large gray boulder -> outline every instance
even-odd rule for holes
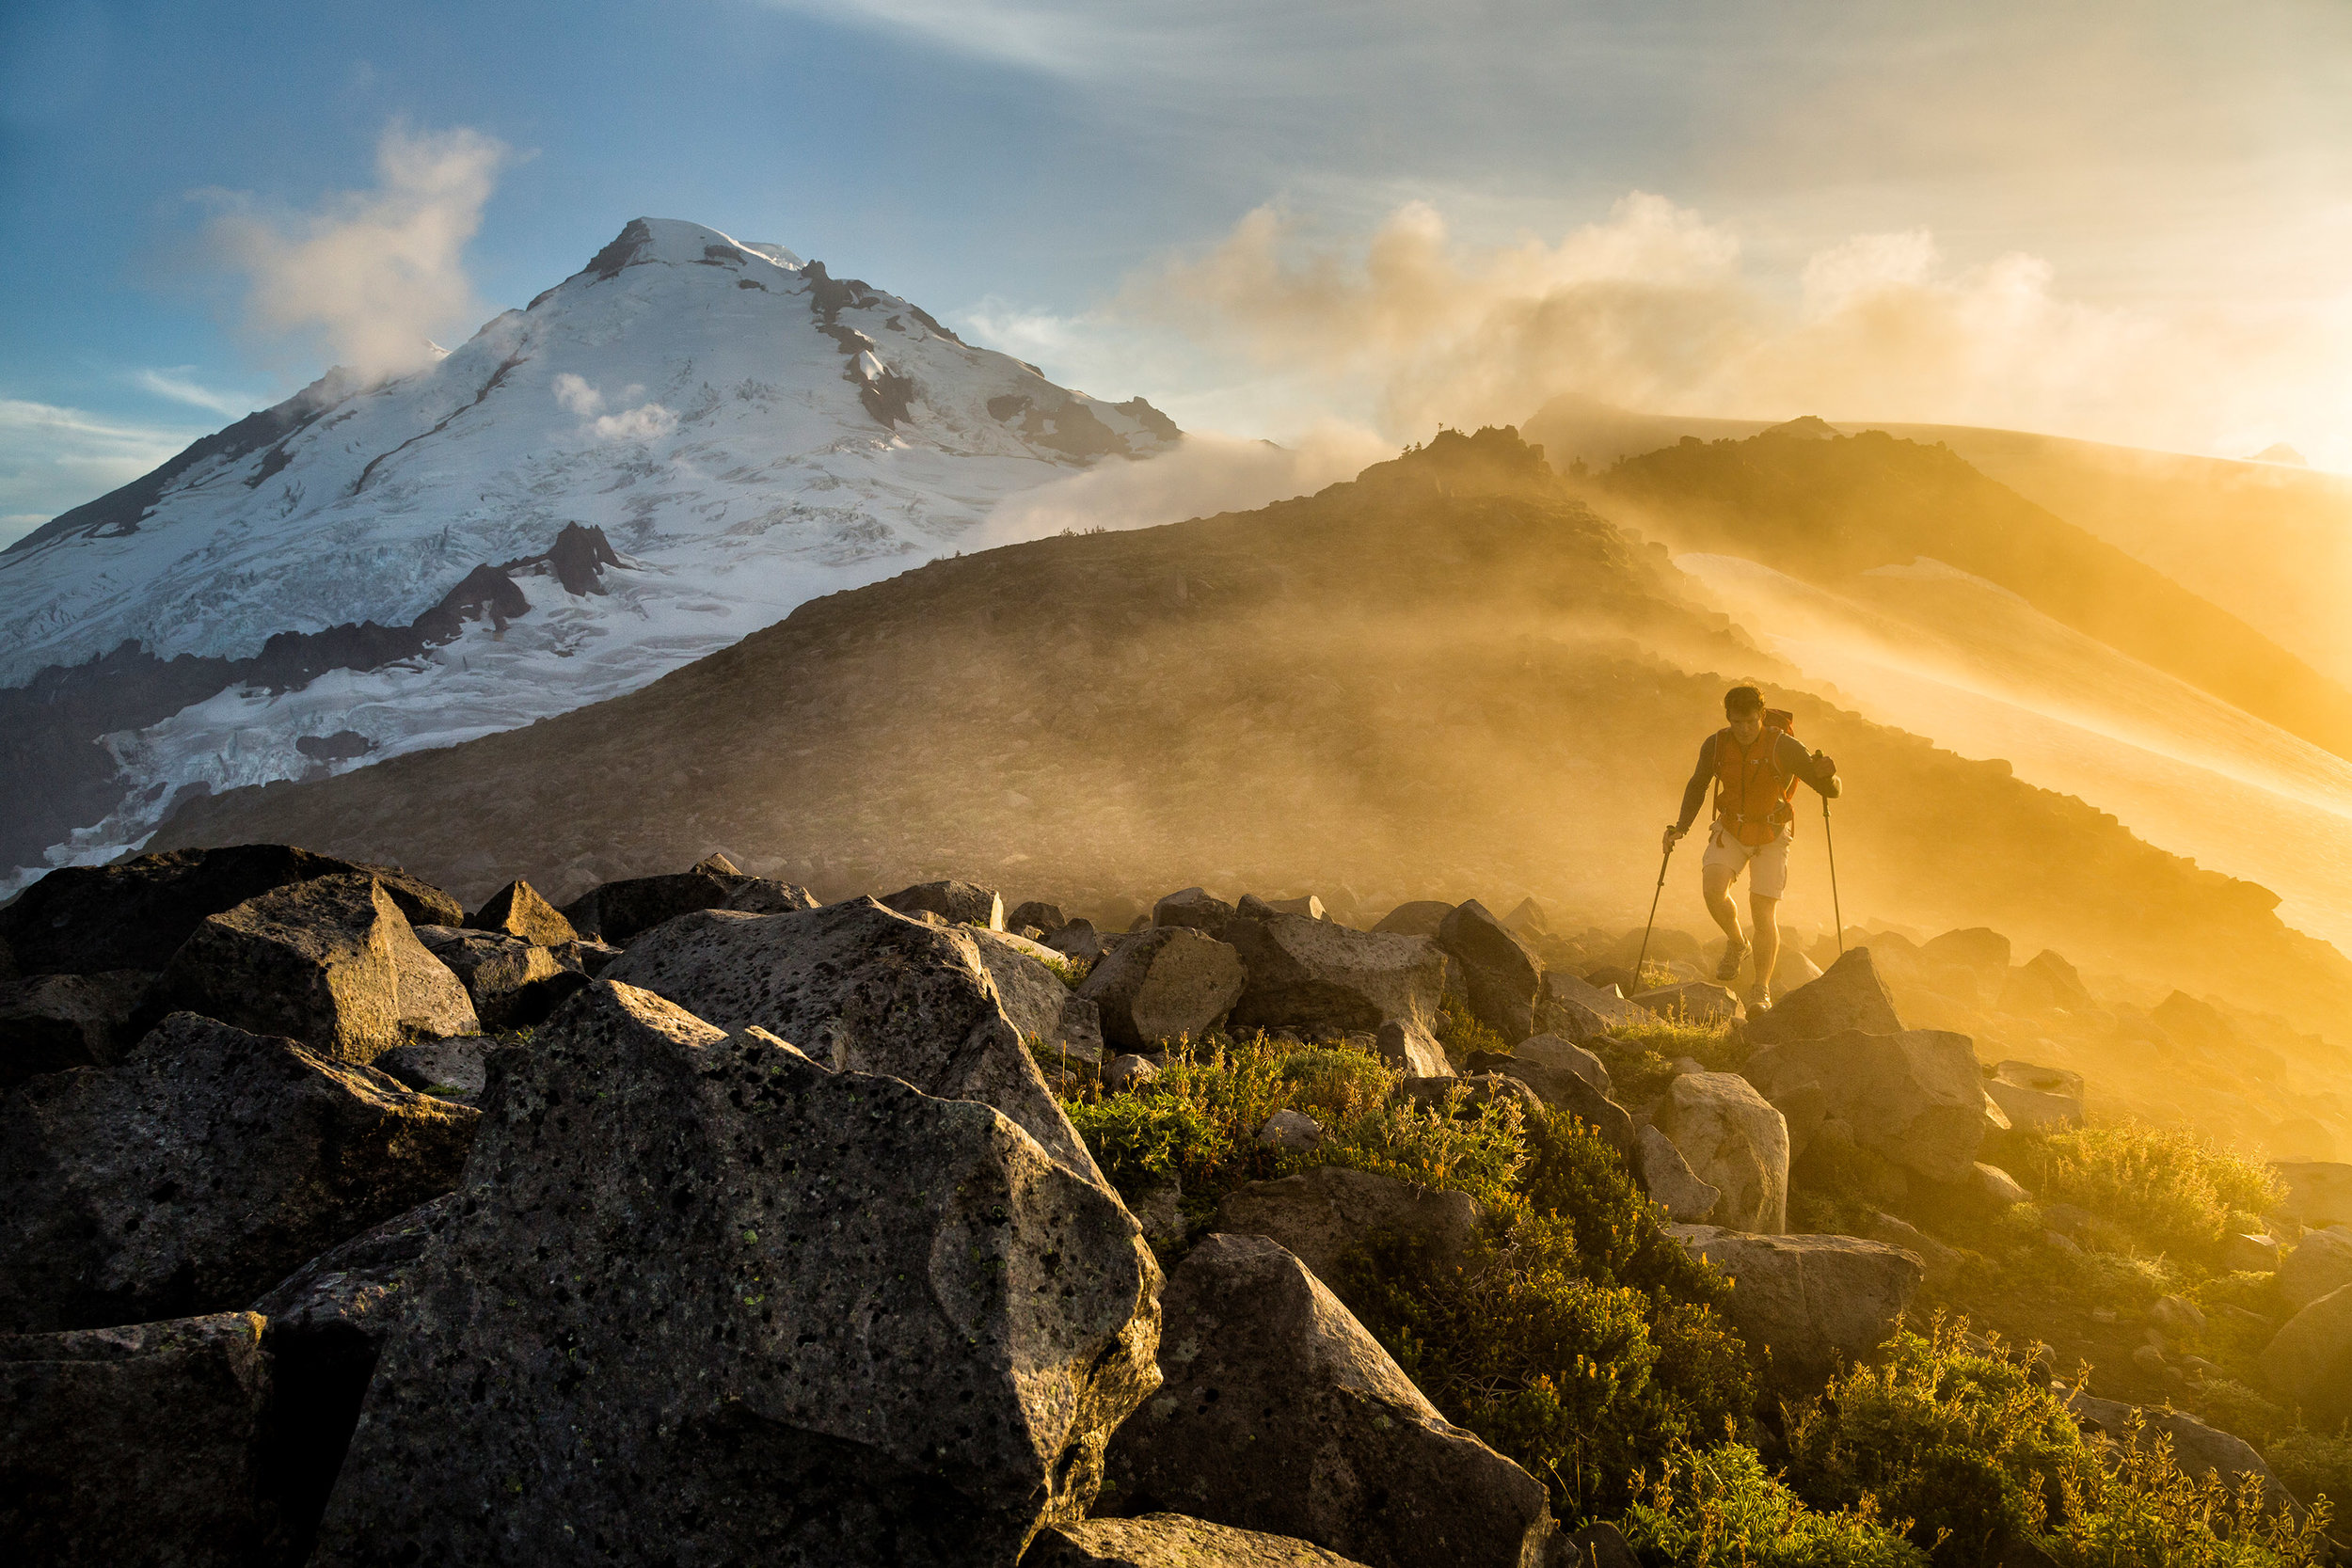
[[[1201,1242],[1168,1279],[1161,1356],[1165,1386],[1114,1437],[1106,1461],[1105,1498],[1115,1513],[1174,1511],[1242,1528],[1295,1536],[1376,1568],[1422,1568],[1436,1561],[1471,1568],[1537,1568],[1553,1528],[1544,1485],[1465,1431],[1446,1421],[1379,1345],[1297,1258],[1263,1236],[1215,1234]]]
[[[416,935],[427,951],[458,977],[484,1030],[501,1031],[536,1024],[586,982],[582,971],[563,961],[556,949],[499,931],[428,926],[416,927]]]
[[[525,880],[516,879],[499,890],[464,922],[467,927],[507,935],[534,945],[555,947],[580,938],[569,921]]]
[[[1151,926],[1154,927],[1181,927],[1198,930],[1217,937],[1238,912],[1236,907],[1196,886],[1171,894],[1158,900],[1152,912]]]
[[[1735,1230],[1772,1235],[1786,1232],[1789,1146],[1786,1117],[1741,1077],[1732,1073],[1702,1072],[1677,1075],[1655,1113],[1655,1127],[1674,1143],[1699,1181],[1718,1189],[1720,1200],[1707,1217],[1712,1224]]]
[[[2009,1122],[2014,1128],[2045,1128],[2079,1125],[2085,1117],[2084,1084],[2080,1075],[2066,1069],[2042,1067],[2022,1061],[2005,1060],[1997,1064],[1993,1074],[1983,1085],[1986,1093]]]
[[[1442,1077],[1454,1074],[1454,1069],[1442,1047],[1432,1033],[1416,1021],[1394,1019],[1383,1022],[1375,1033],[1375,1049],[1385,1063],[1410,1077]]]
[[[1100,1057],[1104,1047],[1098,1006],[1078,994],[1044,961],[1047,956],[1062,961],[1054,950],[1006,932],[973,930],[976,949],[995,988],[1007,1017],[1025,1038],[1044,1047],[1068,1051],[1093,1060]]]
[[[1295,1538],[1246,1530],[1162,1512],[1133,1519],[1102,1518],[1044,1528],[1022,1560],[1022,1568],[1363,1568],[1348,1559]]]
[[[1436,1022],[1444,978],[1444,956],[1424,938],[1369,933],[1295,913],[1275,913],[1262,919],[1231,921],[1222,930],[1223,940],[1235,949],[1248,980],[1232,1009],[1232,1023],[1239,1028],[1290,1027],[1311,1036],[1375,1031],[1391,1019],[1429,1027]]]
[[[760,1029],[728,1036],[646,991],[600,980],[557,1013],[528,1051],[496,1056],[489,1115],[466,1176],[464,1218],[415,1265],[402,1330],[387,1346],[323,1527],[315,1563],[543,1563],[553,1541],[576,1541],[602,1560],[941,1565],[1014,1561],[1040,1525],[1081,1518],[1096,1491],[1104,1442],[1154,1386],[1158,1273],[1133,1220],[1110,1195],[1057,1163],[1010,1119],[977,1101],[935,1099],[897,1079],[826,1069]]]
[[[1347,1254],[1383,1237],[1409,1240],[1440,1259],[1460,1260],[1474,1239],[1479,1219],[1478,1205],[1464,1194],[1422,1187],[1375,1173],[1327,1165],[1276,1180],[1248,1183],[1227,1196],[1212,1219],[1211,1229],[1220,1233],[1258,1235],[1278,1242],[1322,1279],[1333,1279]]]
[[[325,876],[373,875],[407,919],[418,924],[460,924],[463,907],[442,891],[394,868],[357,863],[278,844],[156,852],[105,866],[62,867],[48,873],[0,911],[0,941],[10,948],[22,974],[85,974],[128,970],[159,973],[202,920],[275,889]]]
[[[2170,1439],[2172,1457],[2182,1472],[2193,1479],[2217,1478],[2233,1495],[2249,1475],[2260,1482],[2265,1513],[2294,1506],[2295,1499],[2250,1444],[2187,1415],[2160,1406],[2142,1406],[2093,1397],[2078,1388],[2067,1393],[2065,1403],[2079,1424],[2121,1442],[2131,1441],[2137,1425],[2142,1444],[2152,1444],[2159,1437]]]
[[[1248,980],[1236,949],[1192,927],[1169,925],[1133,933],[1095,964],[1076,993],[1097,1006],[1105,1045],[1127,1052],[1156,1052],[1180,1038],[1197,1042],[1223,1022],[1242,995]]]
[[[1582,1070],[1550,1053],[1526,1054],[1522,1052],[1507,1057],[1488,1058],[1495,1070],[1525,1085],[1545,1106],[1570,1113],[1588,1125],[1622,1157],[1631,1162],[1638,1156],[1635,1130],[1630,1114]]]
[[[1004,1113],[1070,1168],[1100,1182],[1094,1163],[1048,1088],[990,974],[973,932],[933,926],[893,912],[869,898],[767,916],[711,910],[685,914],[639,938],[603,977],[652,991],[725,1030],[764,1027],[830,1067],[900,1078],[931,1095],[986,1102]]]
[[[950,925],[967,925],[1001,931],[1006,927],[1002,896],[995,891],[960,880],[946,879],[911,886],[879,899],[882,906],[903,914],[935,913]]]
[[[1849,948],[1820,978],[1788,992],[1761,1016],[1749,1020],[1747,1036],[1752,1046],[1818,1038],[1851,1032],[1888,1036],[1902,1030],[1891,995],[1881,977],[1868,948]]]
[[[1851,1031],[1823,1037],[1788,1041],[1752,1055],[1741,1071],[1775,1106],[1795,1094],[1820,1100],[1821,1113],[1849,1124],[1858,1144],[1912,1171],[1934,1180],[1954,1183],[1970,1180],[1986,1130],[1986,1094],[1969,1037],[1943,1031],[1913,1030],[1878,1035]]]
[[[113,1069],[84,1069],[32,1080],[0,1101],[0,1331],[49,1332],[239,1309],[304,1261],[372,1225],[451,1189],[463,1166],[479,1113],[411,1091],[373,1069],[334,1061],[284,1038],[258,1037],[196,1015],[172,1014]]]
[[[134,1015],[147,996],[155,975],[137,970],[91,974],[38,974],[11,990],[0,987],[0,1090],[36,1075],[77,1067],[111,1065],[134,1040],[127,1039]]]
[[[2312,1229],[2352,1224],[2352,1164],[2333,1162],[2274,1162],[2271,1167],[2287,1187],[2289,1195],[2279,1212],[2284,1216]]]
[[[2089,1010],[2097,1005],[2074,966],[2055,951],[2045,949],[2026,964],[2010,972],[2004,979],[1998,1002],[2003,1010],[2014,1013],[2032,1013],[2057,1008],[2072,1012]]]
[[[1554,1035],[1546,1034],[1533,1037],[1519,1043],[1511,1053],[1518,1062],[1550,1070],[1565,1070],[1581,1077],[1592,1086],[1605,1095],[1613,1095],[1613,1085],[1607,1068],[1599,1056],[1591,1051]]]
[[[1436,939],[1439,947],[1458,960],[1472,1013],[1508,1043],[1516,1043],[1537,1032],[1534,1011],[1544,967],[1523,942],[1474,898],[1454,908],[1441,923]]]
[[[1765,1357],[1771,1383],[1787,1392],[1817,1392],[1843,1363],[1864,1361],[1885,1341],[1924,1277],[1924,1263],[1915,1254],[1880,1243],[1836,1235],[1765,1236],[1708,1226],[1670,1225],[1664,1228],[1693,1256],[1717,1267],[1734,1282],[1724,1311],[1753,1354]]]
[[[12,1562],[43,1568],[121,1568],[133,1564],[170,1564],[177,1568],[244,1568],[298,1560],[272,1481],[271,1370],[262,1341],[262,1321],[251,1312],[229,1313],[85,1331],[0,1338],[0,1534]]]
[[[1538,1029],[1577,1043],[1610,1036],[1618,1029],[1654,1024],[1660,1020],[1645,1007],[1627,1000],[1613,989],[1602,989],[1565,972],[1547,971],[1543,975],[1536,1010]]]
[[[2352,1230],[2331,1229],[2306,1231],[2298,1242],[2279,1257],[2277,1267],[2279,1290],[2292,1310],[2297,1310],[2352,1282]]]
[[[1684,1223],[1705,1222],[1724,1197],[1723,1191],[1699,1178],[1676,1144],[1653,1124],[1645,1124],[1638,1129],[1637,1169],[1645,1191],[1664,1209],[1670,1220]]]
[[[481,1024],[461,981],[426,950],[379,879],[357,874],[316,878],[278,888],[199,922],[156,982],[155,1007],[196,1012],[258,1034],[287,1036],[338,1059],[360,1063],[406,1039],[477,1033]]]
[[[725,907],[746,879],[730,866],[722,868],[707,861],[681,873],[618,879],[601,884],[563,908],[562,914],[580,935],[625,948],[638,936],[685,913]]]
[[[1416,900],[1397,905],[1372,928],[1378,933],[1435,938],[1455,906],[1440,900]]]
[[[2307,1423],[2326,1429],[2352,1416],[2352,1285],[2344,1286],[2303,1306],[2276,1334],[2258,1359],[2274,1398],[2299,1406]]]

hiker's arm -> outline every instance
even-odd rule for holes
[[[1677,837],[1688,832],[1705,800],[1708,789],[1714,774],[1716,736],[1710,734],[1702,743],[1694,771],[1686,787],[1675,832]]]
[[[1790,736],[1783,735],[1778,742],[1776,761],[1782,770],[1801,779],[1827,799],[1837,799],[1842,792],[1842,782],[1837,776],[1835,761],[1822,752],[1807,752],[1802,743]]]

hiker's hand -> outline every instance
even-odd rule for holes
[[[1813,752],[1811,760],[1818,775],[1824,777],[1835,776],[1837,770],[1834,760],[1825,753],[1818,750]]]
[[[1670,855],[1673,848],[1688,831],[1677,825],[1669,825],[1664,831],[1661,843],[1661,854]]]

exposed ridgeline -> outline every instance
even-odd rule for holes
[[[1875,430],[1842,438],[1815,420],[1809,436],[1768,432],[1746,439],[1682,442],[1618,462],[1596,482],[1601,504],[1628,503],[1681,549],[1736,553],[1828,587],[1858,572],[1929,557],[2010,589],[2049,616],[2343,757],[2352,757],[2352,694],[2249,625],[2142,562],[1995,483],[1943,446],[1922,446]]]
[[[717,844],[748,868],[834,895],[952,873],[993,885],[1044,887],[1109,909],[1139,888],[1194,883],[1314,892],[1377,912],[1406,899],[1528,891],[1547,904],[1640,921],[1658,870],[1657,839],[1730,678],[1758,677],[1850,782],[1837,830],[1846,915],[2005,930],[2025,951],[2055,946],[2087,968],[2231,997],[2338,1034],[2352,1002],[2352,963],[2275,918],[2273,895],[2148,847],[2104,813],[1790,689],[1789,673],[1686,596],[1672,567],[1582,505],[1512,432],[1451,436],[1309,499],[1144,531],[1048,539],[949,561],[805,605],[783,623],[630,695],[559,719],[326,781],[230,792],[183,807],[151,847],[290,841],[358,859],[397,861],[475,897],[517,873],[564,898],[597,880],[689,863]],[[1828,920],[1816,826],[1803,826],[1791,919]],[[1688,858],[1676,864],[1673,897],[1695,904]]]

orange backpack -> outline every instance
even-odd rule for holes
[[[1727,726],[1716,736],[1714,816],[1736,835],[1740,843],[1755,847],[1770,841],[1795,816],[1791,803],[1798,782],[1796,775],[1778,772],[1775,764],[1777,741],[1782,735],[1793,735],[1794,718],[1790,711],[1767,708],[1763,715],[1763,728],[1753,747],[1742,747]]]

